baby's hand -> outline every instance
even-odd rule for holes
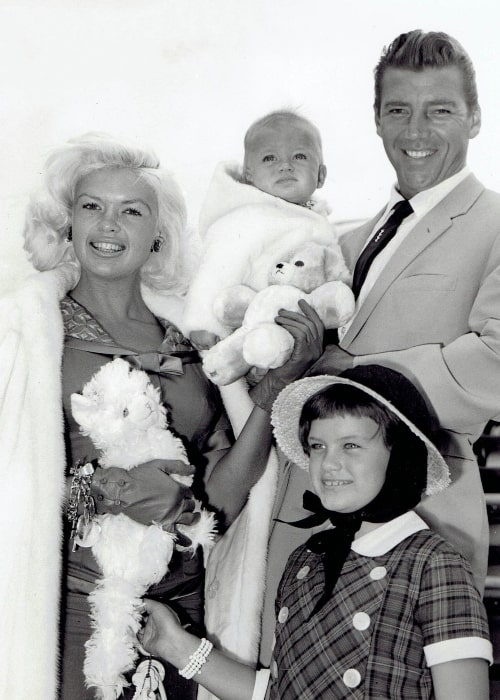
[[[202,330],[195,330],[190,333],[190,340],[195,347],[200,351],[209,349],[215,345],[220,339],[218,336],[210,332]]]
[[[262,380],[269,370],[267,369],[263,369],[255,367],[251,367],[245,377],[250,387],[254,386]]]

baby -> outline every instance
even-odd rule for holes
[[[298,466],[309,470],[311,491],[305,491],[303,504],[312,515],[288,525],[316,530],[308,542],[295,550],[288,560],[276,598],[277,622],[271,669],[257,670],[238,663],[181,628],[170,610],[152,601],[145,601],[149,616],[142,639],[146,650],[173,663],[184,677],[193,678],[222,700],[294,700],[298,698],[368,698],[436,700],[488,700],[488,664],[493,660],[486,614],[467,562],[441,537],[433,533],[414,510],[423,494],[438,494],[449,482],[448,467],[428,436],[432,420],[422,397],[407,379],[395,371],[377,366],[357,367],[338,376],[311,376],[286,386],[274,404],[272,418],[276,439],[286,456]]]
[[[227,336],[231,330],[221,324],[214,314],[213,301],[221,290],[234,284],[247,284],[257,290],[255,285],[246,280],[251,264],[263,250],[270,251],[271,261],[279,262],[284,252],[303,243],[313,241],[333,247],[337,245],[333,226],[326,217],[328,211],[325,203],[313,199],[313,193],[324,184],[327,170],[323,160],[321,139],[318,129],[308,120],[292,111],[277,111],[263,117],[252,124],[245,135],[243,167],[233,163],[221,163],[216,170],[200,215],[200,234],[204,242],[200,267],[188,293],[183,330],[200,350],[210,348],[219,338]],[[346,266],[341,281],[350,280]],[[266,276],[259,289],[268,285]]]
[[[244,182],[258,188],[260,190],[291,203],[314,208],[315,203],[311,198],[316,189],[322,187],[325,181],[327,170],[323,160],[321,139],[319,131],[311,122],[292,112],[274,112],[253,123],[248,130],[244,139],[245,154],[243,168]]]

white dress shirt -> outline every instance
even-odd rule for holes
[[[411,232],[418,222],[471,173],[468,167],[464,167],[461,171],[431,188],[417,194],[409,200],[414,212],[403,220],[394,236],[373,260],[357,299],[355,313],[348,323],[339,329],[339,339],[342,340],[353,321],[357,312],[366,298],[386,264],[404,240]],[[366,246],[374,234],[388,219],[396,203],[404,198],[397,189],[397,184],[392,187],[389,203],[384,212],[375,225],[372,232],[365,245]]]

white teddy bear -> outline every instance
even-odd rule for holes
[[[303,298],[316,310],[326,328],[336,328],[345,324],[354,313],[355,301],[351,289],[346,283],[350,278],[339,249],[312,242],[297,247],[267,270],[267,287],[257,292],[247,285],[238,285],[226,288],[214,299],[214,312],[220,323],[236,330],[204,353],[203,364],[206,373],[215,384],[224,385],[231,383],[248,372],[252,365],[263,370],[281,366],[290,357],[294,342],[289,332],[274,322],[280,308],[299,312],[298,301]]]
[[[123,674],[133,669],[138,656],[137,633],[140,629],[142,597],[151,585],[160,581],[166,575],[175,544],[176,535],[166,531],[158,524],[144,525],[121,513],[94,516],[87,531],[88,536],[76,540],[79,545],[90,547],[102,571],[102,577],[89,597],[94,632],[86,644],[84,670],[87,686],[97,688],[97,697],[103,700],[115,700],[128,684]],[[154,388],[145,372],[133,369],[125,360],[118,358],[103,366],[84,387],[82,394],[71,394],[72,413],[83,434],[89,436],[100,451],[99,463],[103,468],[118,467],[129,470],[138,465],[154,459],[179,460],[189,465],[183,442],[168,430],[166,410],[161,402],[159,390]],[[190,526],[178,525],[178,529],[190,539],[192,552],[201,544],[206,554],[215,539],[214,515],[202,509],[198,522]],[[171,477],[189,487],[194,477],[171,473]]]

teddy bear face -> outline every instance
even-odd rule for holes
[[[344,281],[350,277],[339,250],[315,243],[309,243],[294,250],[283,260],[279,261],[270,271],[269,278],[269,284],[290,285],[294,286],[305,292],[309,293],[323,283],[330,281],[340,280]]]

